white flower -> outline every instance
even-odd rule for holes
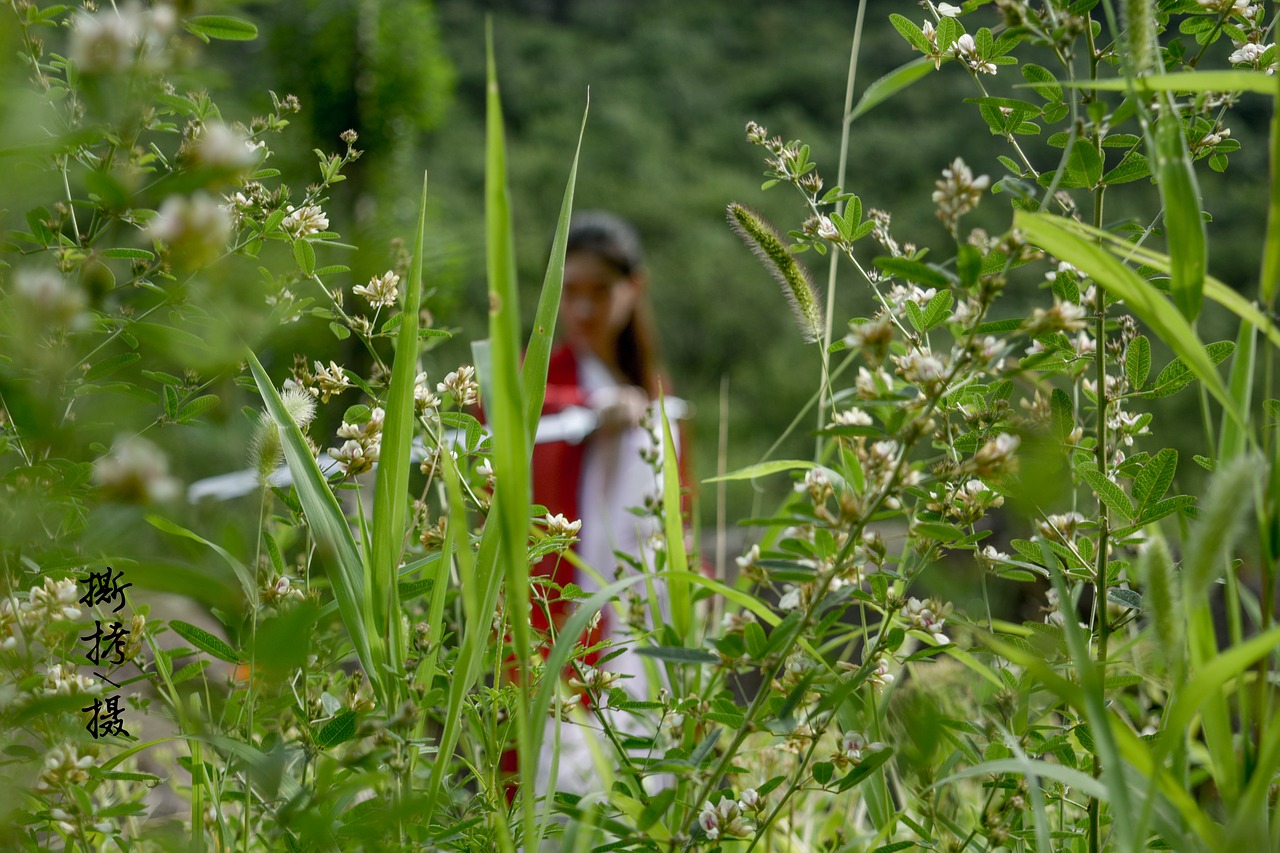
[[[1273,44],[1258,44],[1249,42],[1242,45],[1229,56],[1229,62],[1234,64],[1247,63],[1255,66],[1264,53],[1275,45]]]
[[[327,230],[330,222],[321,207],[317,205],[307,205],[299,209],[289,204],[286,208],[287,215],[282,222],[282,228],[297,240]]]
[[[354,293],[364,297],[372,307],[390,307],[396,304],[398,297],[398,284],[401,278],[393,271],[388,271],[382,275],[373,277],[367,285],[356,285],[353,289]]]
[[[415,379],[414,396],[416,412],[420,415],[439,408],[440,400],[430,389],[426,371],[418,373]]]
[[[225,250],[232,234],[232,217],[225,207],[203,192],[197,192],[191,196],[169,196],[162,204],[157,215],[148,223],[151,238],[167,245],[186,263],[192,266],[200,266],[214,259]]]
[[[348,440],[339,448],[329,448],[329,455],[338,463],[341,470],[346,476],[354,476],[369,470],[373,467],[373,463],[378,460],[380,452],[380,444],[353,440]]]
[[[940,16],[954,18],[958,17],[962,12],[961,8],[945,2],[940,2],[936,8]]]
[[[833,423],[837,425],[848,426],[871,426],[873,422],[871,416],[861,409],[854,407],[845,411],[834,413],[832,417]]]
[[[66,325],[76,330],[89,325],[89,315],[83,312],[87,304],[87,298],[81,289],[69,286],[64,276],[52,268],[24,268],[17,271],[13,278],[14,292],[32,307],[34,313],[41,315],[38,319],[59,326]]]
[[[802,597],[802,588],[792,585],[787,585],[785,592],[778,602],[778,606],[780,610],[787,611],[795,610],[800,605]]]
[[[204,125],[197,139],[193,152],[195,160],[200,164],[217,169],[232,171],[250,168],[258,162],[255,146],[242,133],[219,122],[212,122]]]
[[[143,438],[121,436],[109,454],[98,459],[94,465],[93,480],[111,497],[119,501],[144,503],[169,501],[176,498],[182,490],[179,481],[170,476],[167,457],[156,445]]]
[[[828,216],[824,215],[818,218],[817,234],[824,239],[834,241],[839,239],[840,235],[839,230]]]
[[[883,750],[885,745],[879,742],[868,742],[863,734],[855,731],[843,732],[840,744],[840,755],[844,760],[856,764],[861,762],[865,753]]]
[[[558,513],[553,515],[548,513],[543,519],[549,536],[575,536],[582,529],[582,520],[575,520],[571,521],[562,514]]]
[[[475,404],[478,399],[478,384],[475,377],[475,368],[470,365],[463,365],[456,370],[446,375],[445,379],[437,385],[437,392],[451,394],[458,405],[463,407]]]
[[[749,550],[741,556],[736,558],[735,562],[739,570],[745,570],[755,565],[760,558],[760,549],[758,544],[753,544]]]

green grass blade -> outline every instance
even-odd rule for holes
[[[1122,237],[1080,222],[1064,219],[1059,224],[1066,229],[1091,241],[1099,242],[1111,251],[1113,255],[1125,261],[1131,261],[1168,273],[1172,266],[1169,255],[1135,245]],[[1235,290],[1213,276],[1206,276],[1204,295],[1263,332],[1274,346],[1280,347],[1280,330],[1251,302]]]
[[[1020,228],[1030,241],[1061,260],[1068,262],[1085,272],[1115,297],[1125,300],[1129,308],[1179,356],[1183,359],[1232,419],[1243,425],[1244,418],[1227,391],[1213,363],[1207,356],[1195,331],[1180,312],[1156,289],[1100,246],[1084,241],[1065,226],[1061,217],[1018,210],[1015,215],[1015,227]]]
[[[1120,78],[1100,80],[1060,81],[1064,88],[1082,88],[1111,91],[1129,91],[1131,86],[1140,92],[1194,92],[1199,93],[1235,91],[1277,95],[1277,79],[1263,72],[1246,70],[1216,70],[1172,73],[1131,78]]]
[[[669,588],[673,628],[683,644],[687,645],[691,642],[690,630],[693,619],[693,606],[687,581],[682,576],[688,572],[688,558],[684,541],[683,515],[681,511],[679,469],[670,423],[667,417],[663,394],[660,388],[659,405],[663,435],[663,497],[667,566],[674,574],[670,577]]]
[[[401,671],[405,653],[401,622],[397,571],[404,549],[406,505],[410,470],[409,460],[414,432],[415,403],[414,382],[417,373],[418,337],[422,282],[422,265],[428,181],[424,175],[414,252],[403,296],[401,319],[386,402],[380,457],[375,489],[372,540],[372,593],[376,631],[386,644],[389,665],[394,673]],[[402,680],[393,679],[388,682],[402,688]],[[400,697],[387,696],[389,701]]]
[[[1267,221],[1260,286],[1261,303],[1269,309],[1272,304],[1277,287],[1280,283],[1280,101],[1273,105],[1273,115],[1270,127],[1270,179]],[[1280,95],[1280,78],[1268,76],[1272,96]]]
[[[359,551],[340,507],[317,464],[300,430],[291,418],[273,384],[255,355],[250,350],[247,359],[267,410],[279,429],[286,459],[302,506],[328,574],[341,617],[367,676],[380,698],[388,695],[381,689],[386,675],[383,665],[387,661],[380,637],[369,629],[375,624]]]
[[[1207,245],[1194,167],[1183,136],[1182,125],[1172,99],[1168,98],[1156,126],[1153,159],[1163,204],[1167,243],[1171,260],[1171,293],[1174,302],[1188,321],[1194,321],[1201,309],[1207,258]]]
[[[926,76],[935,70],[933,61],[927,57],[920,57],[873,81],[863,93],[857,104],[847,117],[847,122],[852,122],[875,107]]]
[[[1106,707],[1104,680],[1091,654],[1088,639],[1078,623],[1074,599],[1067,587],[1065,577],[1055,554],[1046,542],[1041,541],[1041,549],[1044,563],[1049,570],[1053,586],[1058,595],[1067,647],[1079,682],[1087,718],[1093,733],[1102,769],[1101,780],[1107,789],[1114,816],[1112,828],[1121,838],[1121,849],[1136,850],[1136,826],[1127,818],[1135,813],[1131,806],[1129,784]]]
[[[464,700],[479,675],[481,657],[493,622],[492,615],[486,618],[482,615],[482,602],[476,569],[476,559],[467,536],[468,521],[456,463],[450,453],[440,455],[448,502],[448,535],[454,544],[453,553],[457,562],[463,606],[464,622],[457,661],[450,684],[444,720],[426,796],[426,823],[429,827],[441,787],[459,737]],[[433,596],[442,598],[445,591],[440,585],[433,589]],[[438,576],[447,576],[447,569],[442,569]],[[433,600],[433,613],[437,603]]]
[[[545,397],[546,378],[563,285],[563,274],[568,234],[571,217],[581,146],[589,110],[589,99],[580,128],[578,141],[563,198],[548,264],[532,330],[521,369],[521,384],[526,406],[525,422],[528,441],[533,442]]]
[[[1229,381],[1229,391],[1239,411],[1247,416],[1251,409],[1257,338],[1256,327],[1242,320],[1233,357]],[[1233,420],[1224,413],[1222,421],[1218,452],[1218,465],[1222,465],[1245,451],[1249,436],[1245,426]]]
[[[530,652],[528,539],[530,502],[530,442],[524,419],[519,372],[520,326],[513,230],[508,186],[502,110],[493,51],[492,24],[487,28],[486,167],[485,196],[487,265],[490,303],[489,328],[492,360],[489,416],[493,432],[493,465],[497,476],[493,505],[502,534],[498,545],[505,583],[505,597],[522,685],[516,710],[525,845],[538,850],[534,805],[538,753],[533,748],[533,723],[529,715]]]
[[[180,526],[165,518],[155,515],[146,515],[146,521],[161,531],[193,540],[206,546],[217,553],[229,564],[239,581],[251,609],[256,610],[258,603],[257,585],[248,567],[225,549],[189,530]]]

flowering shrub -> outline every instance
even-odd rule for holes
[[[1126,3],[1118,20],[1107,4],[970,0],[891,21],[920,58],[868,87],[854,117],[942,69],[972,78],[978,116],[1011,153],[976,169],[958,157],[943,168],[932,199],[951,242],[928,248],[895,234],[891,215],[821,175],[806,146],[748,124],[747,140],[763,149],[767,181],[799,192],[798,226],[784,234],[746,205],[730,204],[728,221],[781,286],[814,353],[817,448],[812,460],[766,460],[721,479],[793,476],[794,488],[737,562],[737,579],[709,577],[685,540],[670,424],[652,415],[650,464],[663,498],[637,510],[659,535],[624,567],[580,567],[602,581],[594,593],[529,575],[543,556],[572,561],[582,522],[531,505],[528,460],[543,397],[576,166],[574,162],[532,337],[520,336],[496,72],[490,70],[487,164],[490,330],[471,364],[434,364],[431,348],[446,337],[423,310],[423,225],[382,273],[358,281],[336,263],[326,195],[360,153],[354,133],[318,157],[319,181],[296,195],[270,163],[270,140],[304,104],[274,94],[265,117],[226,121],[206,94],[177,90],[201,40],[253,37],[240,19],[133,6],[95,12],[16,4],[19,39],[44,137],[11,155],[49,176],[53,194],[6,218],[0,373],[4,592],[0,602],[0,713],[3,717],[5,849],[550,849],[1265,849],[1275,836],[1280,732],[1272,722],[1279,483],[1274,458],[1269,366],[1280,336],[1269,317],[1280,272],[1280,224],[1270,221],[1256,305],[1206,274],[1208,244],[1195,178],[1199,161],[1222,171],[1238,146],[1225,122],[1240,90],[1276,95],[1265,10],[1243,2]],[[236,396],[250,402],[249,472],[202,493],[255,498],[219,531],[211,510],[184,518],[166,436],[212,423]],[[1198,383],[1211,485],[1202,499],[1175,493],[1185,474],[1149,404]],[[869,294],[870,311],[836,330],[833,305],[801,261],[822,256]],[[317,319],[352,350],[319,349],[281,365],[266,330]],[[575,735],[592,741],[598,785],[581,793],[559,786],[555,744]],[[982,610],[955,608],[929,579],[936,567],[976,569]],[[1102,204],[1154,179],[1162,209],[1113,225]],[[214,566],[189,585],[150,545],[195,544]],[[1236,342],[1201,343],[1194,320],[1212,302],[1240,323]],[[175,587],[208,605],[210,619],[161,613],[145,592]],[[967,226],[971,212],[1009,200],[1013,219],[1000,235]],[[992,592],[1014,588],[1042,615],[1015,623]],[[1039,287],[1039,304],[1011,314],[1003,297]],[[591,642],[608,607],[626,638]],[[1227,629],[1216,627],[1209,591],[1221,587]],[[550,618],[555,596],[578,604],[564,620]],[[991,94],[1015,72],[1029,87]],[[1193,70],[1222,55],[1233,70]],[[1159,346],[1174,356],[1152,379]]]

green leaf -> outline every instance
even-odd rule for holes
[[[1075,427],[1073,404],[1069,395],[1060,388],[1055,388],[1051,393],[1050,401],[1051,409],[1051,420],[1054,435],[1059,441],[1064,442]]]
[[[1130,182],[1148,177],[1151,173],[1150,162],[1141,152],[1131,151],[1126,154],[1119,165],[1102,175],[1101,183],[1108,186]]]
[[[184,27],[190,32],[206,41],[210,39],[229,40],[252,40],[258,37],[258,28],[250,22],[228,16],[214,15],[205,15],[191,18],[184,22]]]
[[[834,775],[834,764],[824,761],[815,763],[811,769],[814,780],[820,785],[824,786],[828,784]]]
[[[763,629],[757,622],[752,621],[747,624],[744,630],[744,637],[748,653],[754,660],[759,660],[764,657],[767,646],[767,639]]]
[[[908,42],[915,50],[928,54],[934,49],[923,32],[915,23],[901,15],[896,13],[890,15],[889,19],[891,24]]]
[[[242,659],[241,654],[221,639],[199,627],[180,620],[170,620],[168,624],[172,630],[192,645],[218,659],[231,663],[239,663]]]
[[[875,266],[889,276],[900,278],[926,286],[941,289],[949,287],[951,283],[949,278],[940,271],[919,261],[915,261],[900,257],[876,257],[874,261]]]
[[[679,647],[669,647],[657,646],[655,647],[637,647],[632,650],[637,654],[672,663],[695,665],[714,664],[720,662],[720,657],[704,650]]]
[[[179,409],[174,418],[178,423],[186,423],[198,417],[218,404],[221,399],[216,395],[203,395],[188,402]]]
[[[865,780],[891,758],[894,752],[893,748],[886,748],[872,753],[837,783],[837,790],[841,792],[848,791]]]
[[[351,334],[350,330],[345,326],[335,321],[329,323],[329,328],[330,330],[338,340],[346,340]]]
[[[1161,499],[1167,491],[1172,482],[1177,468],[1178,454],[1174,449],[1166,448],[1161,450],[1148,460],[1134,479],[1133,496],[1138,505],[1138,512],[1140,516],[1145,514],[1146,509]]]
[[[1151,356],[1149,340],[1144,335],[1139,335],[1131,341],[1126,351],[1125,360],[1125,370],[1127,379],[1131,388],[1135,390],[1141,390],[1145,384],[1151,368]]]
[[[1082,466],[1079,470],[1082,477],[1094,491],[1102,502],[1114,512],[1123,516],[1127,519],[1132,519],[1135,515],[1135,511],[1131,501],[1120,486],[1105,476],[1094,466]]]
[[[298,239],[293,242],[293,253],[296,261],[300,269],[306,276],[310,276],[314,273],[316,260],[315,252],[310,242],[303,239]]]
[[[1063,101],[1063,90],[1052,73],[1041,66],[1030,63],[1026,63],[1021,66],[1021,72],[1024,77],[1040,97],[1051,103],[1059,103]]]
[[[179,399],[176,391],[172,386],[166,385],[164,388],[164,401],[165,415],[171,420],[175,418],[177,414],[179,403]]]
[[[868,86],[846,120],[850,123],[899,92],[920,80],[935,70],[933,61],[926,57],[920,57],[879,78]],[[894,15],[890,18],[900,18],[919,35],[920,40],[927,46],[921,50],[927,53],[929,49],[922,32],[912,23],[899,15]]]
[[[144,249],[122,248],[113,248],[102,251],[102,256],[109,258],[120,258],[150,260],[154,260],[155,256],[153,252]]]
[[[142,357],[139,353],[132,352],[128,353],[122,353],[105,359],[92,366],[84,375],[84,382],[94,382],[100,380],[114,373],[121,368],[129,364],[139,361]]]
[[[1142,596],[1133,590],[1121,588],[1113,588],[1108,591],[1107,595],[1108,601],[1115,603],[1133,610],[1140,611],[1143,609],[1143,603]]]
[[[349,740],[355,736],[357,712],[353,710],[348,709],[342,711],[326,724],[315,737],[316,745],[322,749],[333,747]]]
[[[746,467],[726,474],[701,481],[706,483],[726,481],[749,480],[779,472],[800,469],[810,469],[817,466],[814,462],[806,460],[775,460]]]

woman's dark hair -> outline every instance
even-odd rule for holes
[[[567,239],[566,253],[583,252],[591,254],[606,262],[624,276],[642,274],[646,268],[642,244],[634,227],[624,219],[608,211],[584,211],[573,215]],[[653,398],[657,398],[660,375],[655,329],[647,294],[642,293],[630,320],[620,333],[617,342],[617,358],[619,366],[629,381],[642,388]]]

